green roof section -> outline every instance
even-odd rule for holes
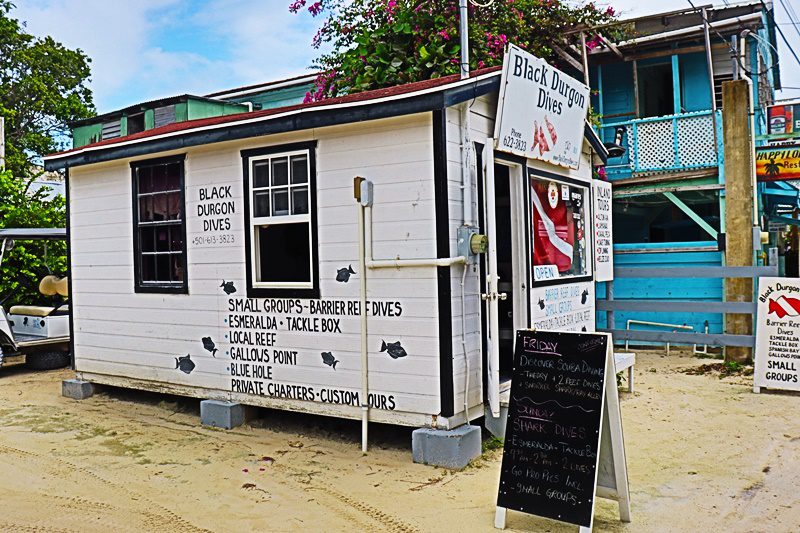
[[[230,115],[255,110],[276,108],[303,103],[307,93],[313,90],[315,75],[303,75],[297,77],[222,91],[205,96],[198,96],[186,94],[139,103],[122,109],[74,122],[70,125],[72,129],[73,149],[106,139],[120,137],[161,126],[170,123]]]

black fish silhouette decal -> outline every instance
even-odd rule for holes
[[[582,294],[581,297],[581,304],[585,304],[586,303],[589,292],[588,289],[585,289]]]
[[[349,281],[351,275],[356,274],[356,272],[352,269],[352,265],[350,265],[346,268],[341,268],[337,270],[336,281],[345,283]]]
[[[335,371],[336,365],[339,361],[335,359],[335,358],[331,352],[322,352],[321,354],[323,363],[332,367]]]
[[[176,365],[175,369],[179,369],[180,370],[188,375],[195,369],[195,363],[190,359],[190,355],[188,353],[185,357],[175,358]]]
[[[545,309],[545,303],[543,299],[539,299],[538,301],[538,305],[542,311],[543,310]]]
[[[229,281],[227,282],[223,280],[221,285],[220,286],[227,295],[229,295],[236,292],[236,289],[233,283],[233,281]]]
[[[215,354],[218,350],[215,345],[215,344],[211,338],[212,337],[203,337],[202,340],[203,346],[207,351],[211,352],[213,357],[215,357]]]
[[[405,349],[401,345],[400,340],[393,343],[388,343],[388,344],[384,341],[382,341],[381,352],[387,352],[389,356],[395,359],[405,357],[408,355]]]

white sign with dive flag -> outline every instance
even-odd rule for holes
[[[586,118],[589,104],[589,87],[518,47],[510,44],[505,54],[495,130],[496,150],[544,161],[553,164],[575,169],[579,166]]]

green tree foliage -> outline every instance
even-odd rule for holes
[[[288,8],[296,13],[306,9],[312,16],[325,18],[312,43],[316,47],[330,47],[331,51],[322,55],[315,64],[321,71],[316,83],[316,91],[307,95],[306,101],[318,100],[343,93],[356,92],[459,73],[459,0],[353,0],[347,3],[336,0],[295,0]],[[551,61],[555,59],[554,45],[564,46],[565,30],[581,27],[589,27],[613,21],[616,14],[612,8],[598,8],[592,3],[572,6],[560,0],[482,0],[469,3],[469,24],[470,66],[472,70],[502,64],[505,45],[510,41],[535,55]],[[596,35],[590,35],[587,47],[597,46],[599,41]]]
[[[64,241],[51,241],[47,243],[47,253],[44,241],[17,241],[12,249],[5,252],[0,270],[0,300],[11,294],[5,305],[6,307],[18,303],[47,303],[46,299],[38,293],[38,283],[41,278],[49,273],[60,275],[66,275],[66,245]],[[30,180],[21,180],[14,177],[10,171],[0,172],[0,228],[52,228],[65,227],[66,219],[65,200],[60,195],[48,200],[48,191],[45,187],[31,194],[29,187]]]
[[[90,59],[80,50],[70,50],[49,37],[40,38],[26,33],[24,24],[9,16],[14,4],[7,0],[0,0],[0,115],[6,118],[6,166],[16,177],[23,178],[29,176],[32,170],[31,164],[40,156],[60,149],[67,136],[67,122],[92,116],[94,111],[91,92],[86,85],[90,72]]]

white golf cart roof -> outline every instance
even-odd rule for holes
[[[19,240],[61,240],[66,239],[66,228],[19,228],[17,229],[0,229],[0,240],[10,239]]]

